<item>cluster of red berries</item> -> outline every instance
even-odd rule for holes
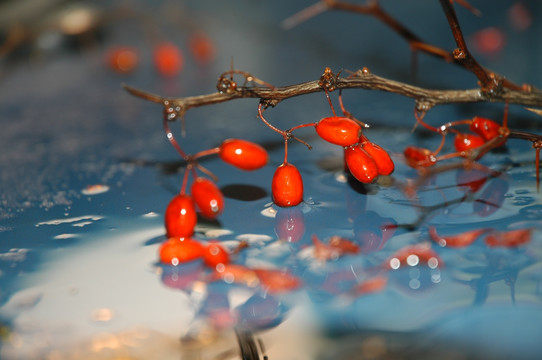
[[[494,145],[499,146],[504,144],[509,133],[507,126],[507,112],[505,108],[505,117],[502,126],[494,121],[483,117],[475,117],[472,119],[462,120],[444,124],[437,128],[429,125],[424,122],[416,115],[418,123],[422,124],[426,128],[437,133],[442,134],[442,142],[436,151],[431,151],[428,149],[412,146],[407,147],[404,151],[405,158],[408,165],[414,168],[425,167],[429,167],[435,165],[438,161],[455,157],[469,157],[472,151],[480,148],[489,142],[501,137],[503,139]],[[448,132],[455,133],[454,144],[455,152],[453,153],[437,156],[444,144],[445,136]],[[471,132],[461,132],[452,127],[460,125],[468,125]],[[484,152],[481,152],[476,158],[480,158]]]
[[[164,41],[155,45],[152,52],[152,56],[153,64],[159,74],[165,77],[175,77],[181,72],[184,66],[185,60],[184,54],[180,47],[171,42]],[[130,46],[115,46],[108,51],[106,60],[109,68],[118,73],[129,73],[134,71],[139,64],[140,58],[138,49]],[[211,39],[203,33],[198,32],[190,36],[188,43],[188,48],[193,59],[200,65],[205,65],[211,62],[215,56],[215,47]]]
[[[212,219],[216,218],[224,210],[224,198],[222,192],[213,181],[197,175],[194,168],[202,167],[195,162],[198,158],[216,153],[223,161],[240,169],[249,171],[258,169],[266,165],[268,161],[268,155],[265,149],[254,143],[239,139],[227,139],[218,147],[203,151],[193,156],[187,156],[183,153],[183,157],[189,160],[180,192],[171,200],[166,209],[165,216],[165,224],[167,240],[160,248],[160,258],[163,263],[176,265],[203,257],[205,264],[214,267],[220,263],[225,264],[229,263],[229,255],[218,243],[212,242],[205,246],[198,241],[192,238],[197,222],[197,208],[202,216]],[[190,193],[186,192],[186,187],[189,173],[193,178]]]
[[[263,116],[261,105],[259,111],[260,118],[272,129],[282,134],[285,140],[285,157],[283,163],[276,169],[272,183],[272,193],[275,204],[282,207],[296,206],[303,201],[303,184],[301,175],[296,167],[287,161],[287,144],[289,139],[293,137],[292,131],[306,127],[314,127],[319,137],[330,143],[343,147],[346,166],[352,175],[359,181],[366,184],[372,183],[380,175],[390,175],[394,170],[394,163],[386,150],[369,140],[362,132],[362,128],[365,124],[346,116],[337,116],[326,91],[327,96],[334,116],[326,117],[315,123],[301,124],[286,131],[280,130],[271,125]],[[342,104],[342,99],[339,94],[339,100],[344,113],[346,113]],[[298,141],[305,142],[294,137]]]

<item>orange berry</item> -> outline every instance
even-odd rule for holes
[[[208,179],[200,177],[196,178],[191,187],[191,193],[197,206],[200,210],[201,214],[206,217],[212,219],[219,215],[224,210],[224,198],[222,193],[215,183]]]
[[[293,165],[288,163],[283,163],[275,171],[272,181],[272,193],[275,204],[282,207],[287,207],[299,205],[303,200],[303,184],[301,175],[297,168]]]
[[[184,59],[183,55],[181,51],[177,46],[172,43],[165,42],[155,46],[153,54],[154,64],[158,72],[162,75],[168,77],[173,77],[178,75],[182,69],[184,65]]]
[[[198,242],[190,238],[178,238],[172,237],[161,245],[159,251],[160,261],[166,264],[175,266],[183,263],[195,260],[202,257],[204,253],[204,247]]]
[[[359,181],[363,183],[371,183],[378,175],[378,169],[376,164],[372,157],[360,146],[358,145],[345,148],[344,153],[345,160],[349,170],[354,177]]]
[[[376,163],[379,175],[390,175],[394,170],[394,164],[391,158],[387,152],[383,148],[376,144],[368,141],[363,144],[363,148],[373,159]]]
[[[360,125],[354,120],[344,117],[332,116],[334,117],[327,117],[320,120],[315,127],[316,131],[321,138],[331,143],[342,146],[350,146],[356,144],[359,140],[362,130]]]
[[[241,169],[249,171],[258,169],[266,165],[268,161],[268,155],[266,150],[258,144],[249,141],[238,139],[227,139],[220,145],[219,156],[223,161]]]
[[[214,269],[218,264],[222,264],[227,265],[230,261],[229,257],[229,253],[219,244],[215,242],[211,242],[205,247],[203,255],[204,263],[208,266]]]
[[[109,50],[107,57],[107,62],[110,68],[115,71],[119,73],[128,73],[134,70],[137,66],[139,62],[139,57],[137,52],[135,48],[123,46],[118,46]]]
[[[166,233],[168,237],[178,237],[182,238],[190,236],[194,233],[194,229],[197,222],[197,216],[194,202],[191,196],[183,194],[180,194],[175,196],[167,206],[165,214],[165,221]]]

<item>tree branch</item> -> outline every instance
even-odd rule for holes
[[[365,68],[348,77],[334,77],[334,87],[338,89],[363,89],[384,91],[412,98],[416,101],[416,108],[421,111],[427,111],[436,105],[459,103],[493,102],[515,104],[532,107],[542,107],[542,91],[535,89],[527,91],[504,88],[498,93],[487,94],[478,88],[461,90],[442,90],[428,89],[389,79],[372,74]],[[125,84],[122,86],[131,94],[149,101],[162,104],[169,121],[173,121],[178,117],[183,117],[188,109],[244,98],[255,98],[260,100],[266,107],[275,106],[283,100],[302,95],[323,91],[320,80],[315,80],[298,84],[278,87],[244,86],[230,92],[219,92],[202,95],[179,98],[173,97],[164,97],[141,90]]]

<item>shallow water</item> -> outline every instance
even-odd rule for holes
[[[273,292],[256,282],[210,281],[210,271],[199,260],[175,267],[159,264],[158,250],[165,237],[162,217],[167,203],[180,189],[183,165],[161,131],[161,107],[130,96],[120,88],[121,81],[155,93],[184,96],[212,92],[218,74],[228,68],[233,55],[236,66],[283,85],[319,78],[324,66],[358,67],[360,57],[373,72],[430,87],[475,86],[469,74],[429,77],[444,65],[421,57],[419,78],[412,79],[405,61],[393,62],[408,51],[401,40],[387,34],[367,39],[364,49],[352,48],[353,35],[344,21],[331,30],[309,22],[285,34],[275,24],[305,5],[301,3],[281,7],[263,3],[240,2],[244,11],[187,2],[182,15],[196,18],[217,42],[218,56],[209,67],[198,67],[189,59],[179,81],[159,78],[146,59],[132,75],[113,74],[102,62],[108,46],[131,41],[149,56],[150,44],[136,35],[143,31],[130,18],[105,24],[106,36],[94,45],[74,51],[66,46],[47,54],[38,64],[25,58],[12,63],[3,58],[1,86],[2,201],[0,211],[0,354],[2,358],[194,358],[215,359],[268,357],[272,359],[395,358],[532,358],[541,351],[542,290],[540,216],[542,207],[531,144],[511,139],[505,148],[487,154],[479,163],[501,173],[464,180],[466,170],[458,169],[436,174],[418,187],[415,198],[407,196],[404,186],[418,179],[418,173],[405,165],[402,152],[407,143],[436,149],[440,139],[418,129],[413,133],[412,101],[388,94],[356,90],[344,93],[346,107],[373,127],[364,132],[374,142],[389,150],[397,166],[393,175],[363,187],[343,172],[342,149],[323,142],[308,128],[295,134],[313,145],[312,151],[292,141],[287,160],[298,167],[304,178],[304,202],[290,211],[272,205],[270,183],[275,168],[284,160],[282,139],[256,119],[256,102],[248,100],[191,110],[186,117],[186,137],[178,137],[189,153],[215,146],[226,137],[238,137],[260,142],[270,153],[270,164],[252,173],[239,171],[212,156],[201,163],[220,177],[218,184],[226,196],[226,210],[215,222],[199,218],[195,237],[202,242],[218,239],[229,251],[248,243],[233,260],[250,268],[281,269],[298,278],[302,285],[290,291]],[[271,122],[284,128],[330,115],[328,105],[322,93],[290,100],[264,113]],[[498,232],[532,228],[528,241],[517,246],[488,246],[489,231],[480,234],[472,244],[462,248],[442,247],[431,239],[432,228],[444,237],[482,228]],[[436,124],[482,114],[500,121],[503,106],[446,106],[430,111],[425,120]],[[519,42],[510,40],[501,57],[483,59],[518,80],[538,84],[535,72],[512,66],[519,56],[509,56]],[[335,235],[354,241],[361,251],[324,260],[316,254],[312,235],[327,243]],[[512,105],[509,123],[539,133],[538,117]],[[407,258],[396,270],[398,251],[418,243],[434,251],[426,260],[421,252]],[[503,8],[489,10],[480,25],[502,21]],[[523,34],[509,32],[510,39],[536,39],[539,23]],[[525,59],[537,59],[537,42],[523,50]],[[186,26],[173,37],[181,43],[190,29]],[[138,11],[149,4],[136,2],[131,5]],[[115,9],[115,4],[104,2],[99,5]],[[386,40],[397,46],[379,47]],[[450,35],[443,29],[437,40]],[[159,25],[171,30],[170,21]],[[451,138],[444,151],[451,151]]]

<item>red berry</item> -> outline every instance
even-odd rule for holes
[[[363,183],[371,183],[378,175],[378,169],[376,164],[372,157],[359,145],[345,148],[344,153],[345,160],[349,170],[354,177],[359,181]]]
[[[404,154],[406,161],[407,165],[413,168],[424,167],[428,167],[436,164],[437,160],[436,158],[430,150],[413,146],[409,146],[404,150]]]
[[[165,221],[166,233],[168,237],[178,237],[182,238],[190,236],[194,233],[194,229],[197,222],[197,216],[194,201],[189,195],[181,194],[175,196],[168,205],[165,214]]]
[[[117,72],[122,73],[128,73],[134,70],[137,66],[139,62],[139,58],[136,49],[129,47],[123,46],[119,46],[113,48],[108,52],[107,59],[108,64],[111,69]]]
[[[283,163],[275,171],[272,181],[272,193],[275,204],[282,207],[286,207],[295,206],[302,202],[303,198],[303,184],[301,175],[297,168],[293,165],[288,163]]]
[[[457,134],[454,140],[454,144],[456,151],[460,152],[469,150],[477,148],[483,145],[485,141],[482,137],[475,134],[463,134],[459,133],[461,134]]]
[[[214,59],[216,51],[212,40],[205,33],[198,32],[190,37],[189,42],[189,48],[191,53],[194,58],[198,63],[203,65],[209,63]]]
[[[204,253],[204,247],[198,242],[189,238],[185,238],[181,239],[177,238],[170,238],[162,244],[159,251],[160,261],[163,263],[175,266],[179,264],[195,260],[202,257]]]
[[[470,126],[470,130],[474,132],[480,136],[487,141],[491,140],[499,135],[499,130],[501,126],[497,123],[492,120],[486,118],[478,117],[474,117]]]
[[[203,256],[204,262],[206,265],[214,269],[218,264],[222,264],[226,265],[230,263],[229,254],[222,246],[215,242],[211,242],[205,247]]]
[[[359,140],[362,130],[360,125],[353,120],[345,117],[340,117],[335,116],[331,117],[327,117],[320,120],[315,127],[316,131],[321,138],[331,143],[342,146],[350,146],[356,144]]]
[[[220,145],[219,156],[223,161],[241,169],[249,171],[258,169],[266,165],[268,161],[268,155],[266,150],[262,147],[255,143],[239,139],[227,139]]]
[[[197,177],[191,187],[191,193],[197,206],[200,210],[201,214],[206,217],[212,219],[219,215],[223,211],[224,205],[224,198],[220,190],[215,183],[208,179],[200,177]]]
[[[175,45],[171,43],[165,42],[156,46],[153,53],[154,59],[154,64],[159,73],[164,76],[169,77],[173,77],[178,75],[182,69],[184,64],[184,58],[182,53],[180,49]]]
[[[371,142],[365,142],[363,145],[363,149],[371,156],[376,163],[379,175],[390,175],[394,170],[394,164],[391,158],[387,152],[383,148],[376,144]]]

